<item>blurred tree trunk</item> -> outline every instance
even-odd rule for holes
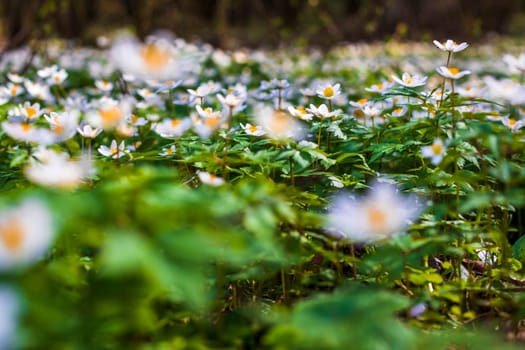
[[[7,42],[4,48],[6,50],[18,47],[24,44],[31,39],[32,35],[38,30],[37,22],[38,12],[41,6],[44,4],[45,0],[27,0],[23,1],[17,0],[2,0],[0,3],[3,24]]]
[[[215,26],[216,32],[218,36],[218,40],[220,45],[224,47],[230,46],[229,35],[228,36],[229,26],[228,18],[231,3],[230,0],[216,0]]]

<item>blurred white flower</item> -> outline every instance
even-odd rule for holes
[[[10,122],[8,121],[1,124],[3,131],[7,134],[12,138],[18,141],[41,144],[46,145],[53,143],[53,136],[51,132],[47,129],[37,127],[33,124],[24,122],[19,123],[17,122]]]
[[[291,139],[298,140],[302,138],[304,134],[304,131],[301,124],[291,116],[285,112],[276,110],[268,106],[257,106],[254,110],[254,116],[258,126],[259,124],[270,138],[281,140],[289,138]]]
[[[509,54],[505,54],[503,57],[503,61],[507,64],[512,71],[517,71],[522,74],[525,73],[525,54],[523,53],[516,57],[514,56]]]
[[[445,78],[454,80],[459,79],[467,75],[471,74],[471,72],[467,70],[463,71],[461,71],[457,68],[455,67],[451,67],[441,66],[436,69],[436,70],[439,74]]]
[[[113,85],[112,83],[105,80],[96,80],[95,83],[95,85],[100,91],[105,92],[111,92],[112,88],[113,90]]]
[[[90,125],[89,124],[85,124],[80,127],[77,127],[77,132],[82,136],[85,138],[93,139],[97,137],[102,131],[102,128],[94,128]]]
[[[432,164],[436,165],[440,163],[442,160],[446,152],[446,146],[441,139],[438,138],[434,140],[432,145],[428,146],[423,146],[421,149],[422,156],[426,158],[430,158],[432,163]]]
[[[18,266],[28,264],[41,258],[47,251],[51,243],[53,236],[53,225],[51,213],[46,205],[38,199],[31,198],[25,200],[16,206],[2,210],[0,214],[0,270],[6,270]]]
[[[162,148],[162,152],[158,154],[161,156],[166,156],[166,157],[174,155],[176,151],[176,146],[174,145],[169,146],[171,147],[166,148]]]
[[[469,45],[468,43],[464,42],[463,42],[459,44],[452,40],[449,39],[444,42],[443,43],[436,40],[433,41],[434,45],[440,49],[447,52],[452,52],[454,53],[462,51],[466,49]]]
[[[378,93],[382,94],[388,91],[393,85],[393,83],[386,81],[382,81],[381,83],[375,84],[367,88],[365,88],[366,91],[371,92]]]
[[[209,185],[215,187],[221,186],[225,184],[225,180],[222,178],[204,171],[198,171],[197,174],[201,182],[207,185]]]
[[[95,109],[87,113],[86,118],[89,123],[95,127],[105,129],[114,128],[123,122],[126,118],[131,117],[133,105],[131,99],[122,99],[120,102],[108,97],[103,97],[94,103]]]
[[[520,105],[525,103],[525,87],[517,83],[510,79],[506,79],[498,80],[491,76],[487,76],[482,80],[486,83],[488,97],[495,100],[502,99],[512,104]]]
[[[69,159],[68,153],[61,153],[51,150],[40,149],[34,156],[37,159],[31,159],[25,170],[26,177],[32,182],[46,187],[50,187],[68,190],[76,188],[94,172],[90,162],[86,160],[79,160],[77,161]]]
[[[110,58],[112,63],[123,72],[145,80],[177,80],[185,78],[186,75],[199,69],[202,58],[197,52],[186,49],[185,45],[176,46],[173,41],[167,38],[152,38],[147,43],[143,44],[132,38],[119,38],[113,45],[110,51]]]
[[[376,182],[366,194],[360,198],[345,196],[340,196],[336,198],[329,212],[328,219],[328,229],[343,238],[359,242],[373,242],[382,240],[403,232],[419,214],[422,209],[418,204],[416,198],[412,196],[405,196],[400,194],[396,185],[384,182]]]
[[[53,134],[53,142],[55,143],[64,141],[72,137],[76,134],[78,125],[78,121],[81,113],[77,110],[71,110],[58,113],[52,112],[48,115],[44,115],[45,119],[49,122],[51,130]]]
[[[191,120],[188,118],[184,118],[182,119],[165,119],[158,123],[153,126],[153,130],[162,137],[167,138],[172,138],[181,136],[185,132],[191,127]]]
[[[421,86],[425,85],[427,81],[427,77],[425,76],[421,76],[416,74],[412,75],[406,72],[404,72],[401,78],[398,77],[394,75],[392,75],[392,79],[398,84],[405,87],[412,87],[412,88]]]
[[[328,107],[324,104],[322,104],[318,107],[312,104],[311,103],[308,109],[307,107],[307,111],[311,113],[321,119],[325,119],[340,115],[338,114],[341,114],[341,110],[339,110],[329,111]]]
[[[524,126],[525,126],[525,121],[523,120],[518,120],[505,116],[507,117],[503,117],[499,120],[501,120],[502,124],[509,128],[512,132],[516,132]]]
[[[55,85],[62,84],[68,76],[67,72],[63,69],[58,69],[58,67],[54,66],[55,68],[51,73],[47,80],[45,81],[50,85]]]
[[[349,101],[349,103],[352,107],[359,108],[363,108],[371,103],[368,99],[364,98],[362,98],[356,101]]]

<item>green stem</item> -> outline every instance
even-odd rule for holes
[[[294,163],[293,156],[290,156],[289,159],[290,175],[291,183],[292,187],[295,187],[294,167]]]
[[[288,300],[287,286],[286,279],[286,274],[284,268],[282,268],[281,271],[281,279],[282,295],[282,299],[284,304],[287,304]]]

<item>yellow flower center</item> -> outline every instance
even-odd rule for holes
[[[0,240],[4,246],[9,251],[14,252],[20,249],[22,245],[24,237],[24,232],[23,227],[19,220],[15,218],[10,220],[6,223],[0,227]]]
[[[382,210],[373,206],[369,208],[368,209],[367,217],[369,222],[373,229],[380,231],[384,229],[386,225],[387,217],[386,213]]]
[[[297,111],[301,114],[303,115],[308,113],[307,112],[305,108],[301,106],[299,106],[296,108],[296,112]]]
[[[409,76],[407,76],[402,80],[407,84],[412,84],[414,81],[413,77]]]
[[[395,113],[401,113],[403,109],[404,108],[398,108],[393,111]]]
[[[117,154],[119,150],[118,147],[111,147],[110,149],[110,153],[113,155]]]
[[[442,153],[443,145],[440,143],[435,143],[431,145],[431,149],[434,154],[437,155],[441,154]]]
[[[178,119],[173,119],[171,122],[171,126],[175,128],[176,127],[182,122]]]
[[[368,103],[368,99],[364,98],[362,98],[358,100],[357,103],[361,105]]]
[[[458,68],[454,67],[450,67],[448,68],[449,72],[453,75],[457,75],[460,72]]]
[[[220,125],[221,119],[219,116],[205,118],[204,123],[208,128],[213,129],[217,128]]]
[[[252,125],[248,128],[249,132],[254,133],[258,131],[258,130],[257,126]]]
[[[60,124],[54,124],[54,126],[53,124],[51,128],[53,132],[53,133],[58,134],[62,134],[64,131],[64,127]]]
[[[107,109],[101,110],[99,113],[102,120],[102,124],[107,127],[108,126],[116,124],[121,118],[121,110],[116,106]]]
[[[288,132],[291,127],[292,120],[289,118],[287,114],[280,111],[274,113],[269,123],[269,127],[272,131],[278,135],[283,135],[287,132]]]
[[[36,116],[37,112],[35,108],[31,107],[25,107],[25,111],[28,118],[31,119],[35,114]]]
[[[15,86],[14,84],[10,90],[10,95],[14,95],[12,96],[16,95],[18,90],[19,86],[15,84]]]
[[[146,45],[141,51],[141,55],[147,67],[153,70],[159,70],[163,68],[168,64],[170,57],[168,50],[159,48],[159,47],[153,44]]]
[[[384,84],[382,83],[378,84],[377,83],[376,88],[379,90],[383,90],[384,88]]]
[[[21,126],[23,132],[30,132],[28,131],[32,130],[32,125],[28,123],[22,123]]]
[[[515,125],[517,122],[515,119],[510,118],[508,124],[509,122],[509,126],[511,126],[511,127]]]
[[[334,91],[332,87],[330,86],[326,86],[328,87],[325,87],[323,91],[323,95],[326,97],[333,97],[334,95]]]

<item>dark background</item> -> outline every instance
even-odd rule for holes
[[[335,0],[152,0],[0,0],[0,16],[3,25],[0,36],[4,47],[17,47],[33,39],[56,37],[77,39],[84,44],[93,44],[98,35],[109,35],[116,30],[124,28],[130,29],[142,37],[158,29],[167,29],[186,39],[203,41],[226,48],[233,48],[241,46],[256,47],[276,47],[284,45],[329,47],[335,43],[378,40],[425,40],[452,38],[458,40],[480,41],[496,34],[524,37],[525,31],[525,0],[380,0],[376,1],[354,0],[341,1]]]

